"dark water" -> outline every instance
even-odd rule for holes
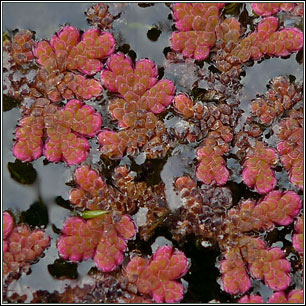
[[[53,226],[60,229],[66,218],[71,215],[70,211],[56,204],[56,197],[67,199],[71,188],[64,184],[72,178],[73,169],[67,167],[62,163],[44,165],[42,157],[32,163],[39,176],[35,184],[30,186],[19,184],[11,178],[6,163],[15,161],[11,149],[13,144],[14,132],[17,122],[20,117],[20,111],[16,108],[2,114],[3,123],[3,193],[2,197],[3,209],[10,209],[18,219],[22,211],[29,209],[30,205],[41,199],[48,211],[49,221],[45,231],[53,238],[52,243],[39,262],[31,266],[32,274],[22,275],[17,286],[14,282],[10,289],[22,293],[40,289],[51,291],[55,290],[62,291],[66,285],[77,281],[65,280],[55,280],[50,274],[47,267],[57,259],[56,240],[59,236],[53,230]],[[157,3],[152,6],[144,8],[134,4],[112,4],[109,10],[115,14],[121,13],[120,17],[113,22],[113,31],[119,47],[128,45],[129,49],[135,52],[136,59],[148,58],[154,61],[158,66],[162,66],[165,60],[164,49],[170,46],[169,40],[173,23],[169,17],[171,10],[164,3]],[[3,31],[18,29],[30,29],[36,32],[36,39],[50,38],[63,24],[70,24],[84,30],[89,28],[84,13],[92,3],[72,3],[3,3]],[[220,286],[217,280],[219,273],[215,266],[216,258],[219,254],[218,250],[209,250],[194,247],[194,241],[190,240],[186,244],[184,251],[193,261],[190,273],[184,278],[189,287],[183,302],[205,303],[214,299],[224,302],[234,301],[231,297],[220,290]],[[246,75],[240,80],[244,87],[241,93],[241,106],[248,116],[250,102],[256,95],[265,93],[267,84],[270,79],[281,74],[292,75],[299,81],[303,79],[303,66],[296,60],[296,54],[292,54],[288,59],[272,58],[245,68]],[[160,173],[160,177],[166,184],[166,195],[171,209],[177,208],[177,195],[173,189],[174,178],[181,175],[194,173],[195,166],[194,157],[195,147],[188,145],[177,146],[168,159]],[[89,260],[78,264],[77,270],[79,277],[84,276],[94,264]],[[157,27],[161,32],[156,41],[148,38],[148,31]],[[179,77],[179,72],[170,69],[164,76],[176,82]],[[268,289],[260,280],[253,285],[263,293]],[[164,236],[171,240],[170,234],[161,230],[153,237]],[[228,161],[229,168],[236,167],[235,160]],[[190,76],[194,77],[191,67]],[[181,87],[188,92],[188,88]]]

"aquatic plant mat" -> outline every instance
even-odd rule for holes
[[[303,303],[303,202],[304,170],[303,37],[304,3],[203,3],[5,3],[3,7],[2,165],[3,169],[2,192],[2,219],[3,241],[2,282],[3,302],[10,303],[291,303]]]

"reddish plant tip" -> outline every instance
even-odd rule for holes
[[[285,258],[285,253],[279,248],[272,248],[268,249],[263,241],[259,239],[250,237],[241,234],[240,237],[236,242],[235,247],[229,249],[225,254],[225,260],[221,262],[220,270],[222,274],[222,283],[225,291],[232,294],[245,293],[251,286],[250,280],[246,270],[246,265],[251,276],[256,279],[263,279],[266,285],[273,290],[285,290],[289,285],[291,281],[291,278],[289,274],[291,267],[289,262]]]
[[[151,259],[146,259],[136,256],[129,262],[125,269],[125,273],[129,281],[137,286],[138,292],[145,294],[150,294],[157,303],[176,303],[182,300],[184,292],[184,289],[181,283],[174,280],[178,279],[186,274],[189,268],[188,260],[183,252],[175,250],[170,246],[164,246],[158,248],[156,252]]]
[[[109,29],[112,27],[113,17],[108,11],[108,7],[109,6],[104,3],[97,3],[89,8],[86,12],[87,20],[90,25],[96,26],[100,28],[101,29]]]
[[[251,5],[253,10],[257,15],[262,16],[269,16],[277,13],[280,9],[280,3],[252,3]]]
[[[242,30],[239,22],[236,18],[232,17],[233,18],[225,18],[225,20],[217,25],[215,31],[216,31],[217,43],[216,42],[217,52],[213,56],[216,62],[217,67],[223,74],[222,80],[226,85],[231,79],[239,77],[242,72],[242,66],[237,56],[233,56],[231,53],[235,47],[239,45],[241,38]]]
[[[98,135],[98,140],[102,147],[101,148],[102,153],[110,158],[115,159],[121,159],[128,146],[130,138],[125,132],[119,132],[117,133],[111,130],[103,129]]]
[[[110,158],[120,159],[125,152],[136,156],[142,146],[145,150],[150,150],[159,144],[166,148],[166,145],[161,143],[161,136],[165,134],[166,130],[163,123],[153,114],[159,114],[172,103],[175,91],[175,85],[169,80],[157,80],[158,72],[155,64],[149,60],[138,60],[134,67],[130,58],[121,53],[118,53],[111,56],[107,62],[107,68],[102,71],[101,76],[102,82],[107,89],[113,92],[119,93],[120,98],[116,98],[110,101],[109,106],[109,110],[113,118],[118,121],[120,127],[124,129],[118,132],[111,131],[106,129],[101,132],[98,137],[102,153]],[[151,151],[147,153],[152,157]]]
[[[257,28],[257,32],[252,33],[242,40],[238,46],[232,50],[232,55],[237,56],[241,63],[242,63],[252,58],[256,60],[260,59],[264,55],[286,56],[293,52],[299,51],[303,45],[303,33],[299,29],[295,28],[286,28],[279,31],[276,31],[278,27],[278,19],[274,17],[267,17],[259,23]]]
[[[50,162],[58,162],[63,160],[69,165],[79,164],[87,158],[89,147],[89,143],[85,137],[92,137],[99,131],[102,124],[102,117],[91,106],[85,105],[78,100],[70,100],[62,110],[51,104],[49,100],[40,98],[36,102],[32,108],[31,114],[20,120],[20,126],[16,130],[16,142],[13,148],[13,154],[19,159],[23,161],[31,161],[40,157],[43,153]],[[46,131],[48,137],[43,150],[43,141],[44,131]]]
[[[278,160],[275,150],[270,148],[266,148],[262,142],[257,141],[254,148],[250,149],[243,164],[243,170],[242,175],[244,183],[250,188],[254,188],[258,193],[264,194],[270,191],[274,188],[276,184],[276,180],[275,175],[271,168],[271,167],[275,166]]]
[[[226,18],[223,22],[216,27],[216,34],[218,39],[222,39],[225,43],[233,42],[231,43],[237,43],[239,39],[240,35],[240,24],[238,20],[234,18]]]
[[[173,5],[173,13],[176,27],[180,31],[172,33],[171,40],[171,46],[174,51],[181,52],[186,57],[191,57],[197,60],[202,60],[208,57],[210,50],[216,43],[216,38],[215,29],[218,24],[220,11],[225,4],[223,3],[177,3]]]
[[[100,114],[96,112],[94,108],[90,106],[85,105],[78,100],[70,100],[66,105],[62,112],[63,113],[58,113],[59,120],[64,120],[65,123],[70,123],[72,129],[80,134],[85,135],[89,137],[93,137],[99,131],[102,124],[102,118]]]
[[[266,195],[263,200],[259,201],[257,205],[252,201],[248,200],[242,202],[239,206],[239,210],[235,208],[231,209],[228,215],[231,220],[236,219],[240,231],[245,232],[253,230],[265,230],[274,228],[274,224],[283,225],[288,225],[292,223],[294,218],[299,214],[302,204],[300,197],[295,192],[291,191],[284,192],[278,191],[272,191]]]
[[[227,103],[221,103],[217,105],[210,103],[200,101],[194,102],[185,94],[178,94],[174,99],[174,107],[176,111],[184,117],[184,119],[191,119],[191,120],[179,122],[175,131],[177,136],[183,140],[187,139],[189,142],[193,142],[198,139],[200,139],[206,134],[206,130],[210,130],[207,136],[202,143],[203,145],[214,146],[214,150],[216,151],[217,147],[224,153],[229,150],[227,143],[231,141],[233,137],[230,126],[232,126],[234,120],[231,115],[232,113],[232,109]]]
[[[10,213],[6,211],[4,212],[3,213],[2,219],[3,225],[3,254],[6,253],[6,252],[8,248],[8,243],[6,240],[12,231],[14,227],[14,221]]]
[[[157,81],[158,72],[155,64],[149,60],[140,60],[136,62],[135,67],[132,66],[131,59],[120,53],[111,56],[107,62],[107,69],[103,70],[101,74],[101,78],[104,85],[111,91],[119,93],[125,99],[125,109],[131,108],[133,104],[129,105],[131,101],[136,101],[134,113],[138,110],[143,110],[155,113],[161,113],[167,106],[171,104],[175,90],[174,84],[168,80]],[[112,115],[116,118],[115,112],[117,108],[111,108]]]
[[[150,201],[150,205],[156,205],[155,200],[151,201],[156,191],[154,187],[154,191],[143,182],[139,183],[134,181],[136,174],[135,172],[129,170],[129,168],[125,166],[120,166],[114,169],[112,177],[113,184],[107,184],[98,171],[91,169],[88,165],[84,165],[76,169],[74,177],[74,181],[77,186],[71,190],[69,198],[71,204],[75,206],[82,211],[85,209],[87,212],[82,212],[85,216],[89,216],[93,217],[97,216],[94,211],[98,214],[102,212],[110,212],[124,214],[131,214],[135,213],[139,206],[145,205],[146,201]],[[127,219],[122,217],[122,220]],[[162,193],[163,189],[159,191]]]
[[[224,159],[222,157],[223,154],[229,151],[229,143],[232,139],[233,136],[230,127],[223,125],[221,121],[213,119],[214,125],[210,126],[211,130],[206,137],[202,142],[202,146],[197,150],[197,157],[200,162],[197,167],[196,174],[197,178],[204,183],[208,185],[213,184],[220,186],[224,185],[227,181],[229,177],[229,172],[226,167]],[[215,107],[212,110],[211,114],[218,117],[217,114],[221,113],[219,109]],[[230,111],[225,105],[225,110]]]
[[[226,252],[225,256],[225,260],[222,261],[220,265],[220,271],[223,275],[222,276],[222,284],[225,291],[231,294],[243,293],[249,290],[251,286],[251,282],[246,270],[245,265],[243,259],[240,254],[240,250],[237,248],[233,248]]]
[[[9,235],[14,227],[14,222],[13,218],[9,212],[6,211],[4,212],[3,213],[2,219],[3,223],[3,239],[6,239]]]
[[[291,290],[287,296],[288,302],[289,303],[299,303],[299,304],[304,302],[304,298],[303,289],[297,290],[299,289],[294,289],[296,290]]]
[[[180,196],[182,200],[183,208],[187,209],[189,217],[194,216],[194,219],[192,217],[192,220],[199,219],[199,214],[201,214],[202,213],[203,205],[202,199],[197,188],[196,184],[190,177],[186,176],[183,176],[178,178],[175,182],[175,186],[179,191]],[[182,210],[181,213],[181,218],[184,219],[183,215],[184,215]],[[198,221],[201,222],[197,220],[197,222],[193,222],[194,227]]]
[[[85,165],[78,168],[75,172],[75,181],[78,185],[78,188],[74,188],[70,193],[69,199],[72,204],[79,208],[85,208],[91,210],[99,210],[104,209],[108,210],[111,208],[108,204],[104,206],[105,202],[113,202],[113,198],[108,198],[109,193],[109,189],[97,171],[92,170],[89,166]]]
[[[218,69],[224,73],[224,82],[228,83],[230,79],[239,77],[242,72],[242,64],[251,59],[256,60],[261,59],[264,55],[275,56],[286,56],[301,49],[303,45],[303,32],[297,28],[283,28],[278,31],[278,19],[274,17],[266,17],[257,25],[257,30],[249,34],[245,37],[242,36],[241,27],[239,21],[234,18],[227,18],[220,24],[215,29],[217,37],[217,52],[214,56]],[[253,111],[257,113],[264,124],[270,124],[280,110],[276,107],[282,103],[274,101],[272,106],[259,100],[253,105],[254,109]],[[269,5],[276,5],[274,4],[266,4]]]
[[[251,274],[254,278],[259,278],[264,279],[265,284],[270,288],[277,291],[281,290],[285,290],[290,285],[291,279],[289,274],[291,267],[290,263],[285,258],[285,253],[279,248],[264,249],[261,246],[258,250],[250,249],[246,260],[249,262],[249,270]]]
[[[78,72],[88,75],[93,75],[102,69],[102,64],[100,60],[105,58],[114,52],[115,46],[115,41],[112,34],[95,29],[89,29],[81,36],[78,30],[74,27],[70,26],[66,26],[48,41],[44,40],[36,43],[34,50],[34,54],[38,63],[43,67],[38,72],[34,87],[40,92],[54,102],[59,102],[61,98],[68,99],[77,98],[88,99],[99,96],[102,92],[102,86],[96,79],[88,79],[76,72]]]
[[[263,299],[260,295],[246,295],[244,296],[238,300],[238,303],[255,303],[253,304],[261,303],[265,303]]]
[[[109,158],[114,159],[121,159],[125,152],[129,155],[138,156],[140,149],[145,153],[147,158],[162,158],[167,152],[169,148],[169,144],[163,140],[166,136],[167,138],[165,124],[153,114],[148,112],[141,114],[139,120],[136,118],[134,113],[130,113],[128,120],[131,124],[136,126],[116,132],[105,129],[100,133],[98,138],[101,145],[101,152]],[[124,119],[126,124],[127,121]],[[136,117],[138,117],[137,113]]]
[[[284,193],[277,191],[271,191],[254,209],[254,215],[258,218],[262,220],[262,227],[267,228],[271,227],[271,222],[281,225],[288,225],[292,223],[294,218],[298,215],[302,206],[302,202],[299,196],[293,191],[288,191]]]
[[[141,104],[134,102],[136,101],[127,102],[123,99],[113,99],[109,105],[109,110],[113,117],[115,119],[119,121],[119,126],[123,128],[133,128],[134,130],[139,129],[150,129],[152,130],[156,127],[158,119],[153,113],[145,111],[141,105]]]
[[[291,84],[289,78],[282,76],[275,78],[271,80],[270,84],[270,89],[266,93],[264,97],[258,98],[252,101],[251,107],[252,115],[257,117],[260,123],[268,125],[272,123],[275,119],[291,108],[296,103],[302,99],[302,97],[298,85]]]
[[[186,57],[192,57],[198,60],[206,59],[209,56],[210,48],[216,44],[217,37],[225,42],[232,41],[232,46],[227,45],[226,52],[229,51],[227,58],[231,58],[233,62],[238,62],[243,63],[247,61],[251,58],[258,61],[264,54],[279,56],[286,56],[293,52],[299,51],[303,45],[303,34],[298,28],[288,28],[277,31],[278,25],[278,20],[274,17],[268,17],[262,20],[258,26],[257,31],[238,41],[240,34],[240,24],[232,18],[227,19],[219,27],[219,12],[223,4],[211,4],[205,3],[201,4],[183,3],[178,3],[173,6],[174,19],[179,32],[174,32],[171,37],[171,46],[174,51],[181,52]],[[221,70],[228,71],[233,66],[229,61],[226,68]],[[266,4],[271,6],[271,10],[280,8],[273,8],[278,4]],[[265,4],[258,4],[260,6]]]
[[[242,232],[246,232],[250,231],[254,229],[259,230],[262,226],[262,221],[258,215],[253,213],[254,212],[255,202],[251,200],[245,200],[239,204],[239,209],[235,208],[230,209],[228,213],[228,218],[232,224],[235,224],[235,227],[240,228],[238,229]]]
[[[283,119],[280,123],[280,127],[279,131],[276,135],[282,140],[277,144],[277,149],[281,157],[281,161],[285,169],[289,171],[289,175],[291,183],[298,187],[299,189],[303,190],[303,125],[299,117],[303,116],[298,112],[292,112],[291,117]]]
[[[97,97],[101,95],[102,91],[102,86],[97,80],[93,79],[88,79],[81,75],[70,72],[66,72],[62,81],[58,84],[51,84],[56,88],[55,91],[56,95],[53,99],[54,92],[50,98],[52,101],[56,102],[60,99],[58,98],[59,94],[66,99],[71,99],[75,97],[79,97],[86,100],[90,99],[93,97]],[[52,80],[56,81],[56,77]]]
[[[3,219],[6,230],[11,229],[10,234],[7,230],[7,235],[4,246],[3,259],[3,271],[5,275],[11,272],[18,272],[23,267],[29,264],[42,254],[45,248],[49,246],[50,242],[50,238],[45,232],[41,230],[37,230],[31,231],[28,225],[19,225],[12,229],[13,224],[11,224],[12,218],[6,211],[3,216],[4,220]]]
[[[42,155],[43,149],[43,143],[42,139],[44,130],[44,121],[42,117],[26,116],[19,121],[19,126],[16,130],[16,142],[13,147],[13,154],[20,160],[27,162],[38,159]]]
[[[35,80],[34,87],[39,93],[47,97],[53,102],[58,102],[62,99],[67,99],[80,98],[86,100],[96,97],[100,96],[102,92],[102,87],[101,83],[94,79],[89,79],[79,74],[72,72],[65,72],[58,74],[53,72],[49,73],[46,69],[39,69]]]
[[[295,225],[295,233],[292,238],[293,245],[296,250],[300,253],[303,253],[303,219],[302,217],[298,217],[296,222]]]
[[[125,239],[129,239],[133,238],[136,234],[137,230],[135,225],[130,216],[128,215],[123,215],[119,221],[115,223],[115,227],[117,231],[120,235],[122,237]]]
[[[114,38],[111,34],[106,32],[102,33],[97,29],[89,29],[80,37],[79,31],[74,27],[70,26],[66,26],[48,41],[42,41],[37,43],[34,50],[34,54],[37,59],[38,63],[42,65],[49,73],[58,68],[61,72],[68,70],[77,70],[85,74],[91,75],[101,70],[102,66],[100,60],[108,56],[114,52],[115,44]]]
[[[59,240],[57,245],[60,257],[76,262],[93,258],[98,268],[104,272],[110,272],[116,269],[122,262],[124,257],[123,253],[126,249],[127,246],[126,241],[132,238],[136,233],[136,227],[131,219],[128,215],[124,215],[115,221],[110,214],[106,214],[86,221],[78,217],[71,217],[66,221],[62,230],[62,235]]]
[[[193,117],[194,113],[193,108],[193,101],[188,97],[184,94],[180,94],[176,96],[174,100],[174,106],[179,113],[183,115],[186,119]]]
[[[28,63],[35,58],[32,52],[32,49],[34,45],[33,34],[31,31],[27,30],[19,30],[17,34],[15,34],[12,40],[12,55],[13,59],[16,64],[21,65]]]
[[[99,195],[100,194],[104,195],[102,191],[106,192],[107,186],[97,172],[86,165],[85,165],[78,168],[75,172],[75,181],[79,186],[79,188],[76,188],[71,191],[69,199],[72,204],[80,207],[84,207],[91,209],[91,210],[98,209],[98,203],[100,198]],[[89,202],[90,203],[89,208],[88,206]]]
[[[200,160],[200,162],[197,167],[196,174],[197,178],[204,183],[208,185],[213,184],[220,186],[224,185],[227,181],[229,177],[229,173],[225,165],[225,161],[215,150],[208,146],[204,146],[197,151],[197,155]]]
[[[273,15],[277,13],[281,10],[284,11],[289,12],[293,15],[303,16],[303,6],[299,3],[288,3],[284,2],[286,3],[252,3],[251,5],[253,10],[257,15],[262,16],[268,16]]]
[[[175,184],[179,191],[181,191],[186,188],[189,190],[190,190],[197,187],[195,183],[191,178],[187,176],[182,176],[184,177],[179,177],[175,182]]]
[[[280,304],[303,303],[303,290],[299,290],[295,289],[296,290],[292,290],[286,295],[283,291],[275,292],[273,293],[266,302],[263,299],[260,295],[248,295],[244,296],[238,300],[238,303],[259,303]]]
[[[275,303],[279,304],[288,303],[303,303],[304,298],[303,297],[303,291],[301,288],[300,290],[294,289],[296,290],[291,290],[287,295],[282,291],[273,293],[268,300],[267,303]]]

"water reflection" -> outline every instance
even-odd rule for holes
[[[182,200],[180,196],[174,187],[174,183],[177,178],[184,175],[192,175],[194,170],[191,166],[193,162],[195,155],[195,150],[191,146],[185,145],[178,145],[174,150],[171,157],[168,158],[166,163],[163,168],[160,175],[162,180],[165,184],[165,193],[169,209],[174,212],[183,204]]]
[[[280,58],[273,58],[267,59],[259,63],[254,63],[254,65],[250,67],[245,67],[245,72],[246,76],[242,78],[241,83],[243,86],[243,92],[245,96],[241,102],[241,106],[244,107],[250,104],[250,101],[255,98],[256,98],[256,94],[264,95],[267,89],[267,85],[272,78],[282,75],[287,75],[285,76],[293,75],[296,79],[296,81],[303,81],[303,66],[298,63],[296,59],[297,54],[293,53],[288,59]]]
[[[2,197],[3,209],[11,209],[14,213],[19,210],[25,210],[29,208],[30,204],[37,200],[37,185],[23,185],[13,180],[11,177],[7,167],[8,162],[14,162],[15,158],[12,154],[11,149],[13,145],[13,135],[16,125],[17,121],[20,117],[20,113],[19,109],[14,109],[9,112],[6,112],[3,118],[3,132],[2,136],[3,154],[2,186],[3,186],[4,196]]]
[[[113,26],[115,36],[119,45],[126,43],[129,44],[131,49],[135,51],[137,55],[137,59],[148,58],[153,61],[158,65],[162,65],[164,60],[164,55],[161,50],[170,45],[171,23],[167,16],[172,12],[164,3],[155,3],[153,7],[142,8],[135,4],[130,4],[123,12],[120,19],[114,21]],[[155,25],[162,31],[157,41],[153,41],[147,38],[147,32]]]
[[[71,2],[67,3],[35,2],[22,3],[3,3],[3,10],[5,13],[2,20],[3,24],[3,31],[12,30],[19,28],[28,29],[36,31],[36,39],[49,38],[58,30],[60,25],[70,24],[84,30],[90,28],[83,13],[94,3],[75,3]],[[23,13],[16,13],[21,12]]]

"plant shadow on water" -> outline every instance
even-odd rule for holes
[[[15,138],[14,132],[21,115],[18,108],[20,101],[4,96],[3,133],[3,210],[8,210],[14,214],[18,222],[28,223],[33,230],[38,227],[44,229],[51,238],[51,244],[44,256],[32,265],[29,273],[21,275],[20,280],[13,281],[6,289],[21,296],[26,295],[21,302],[30,302],[34,291],[41,290],[64,292],[66,286],[72,286],[87,275],[89,270],[96,265],[92,259],[78,263],[74,263],[61,259],[58,254],[57,243],[64,221],[77,212],[72,212],[73,208],[68,199],[72,187],[77,187],[72,177],[76,167],[68,167],[63,163],[49,163],[41,157],[32,163],[26,176],[19,175],[28,169],[18,170],[19,161],[13,157],[12,149]],[[177,90],[190,94],[208,91],[197,87],[200,67],[208,67],[207,63],[177,60],[176,66],[168,63],[167,55],[170,51],[170,38],[174,25],[171,8],[164,3],[144,4],[131,3],[129,4],[108,4],[115,17],[111,31],[117,42],[116,50],[130,56],[134,63],[140,59],[146,58],[156,63],[160,79],[168,78],[175,83]],[[165,195],[170,213],[175,215],[184,203],[174,186],[176,179],[181,176],[189,176],[194,180],[197,167],[196,154],[198,143],[188,144],[185,140],[170,149],[164,157],[156,159],[146,159],[143,155],[133,158],[125,157],[121,160],[111,160],[103,155],[96,164],[89,159],[96,158],[99,151],[97,142],[92,141],[94,147],[86,163],[96,167],[108,185],[114,186],[112,175],[115,168],[120,165],[128,165],[131,170],[136,172],[135,182],[144,182],[149,186],[165,184]],[[138,250],[144,255],[151,255],[153,246],[159,237],[163,237],[186,254],[192,264],[190,270],[183,278],[188,287],[182,303],[207,303],[211,301],[226,303],[234,303],[237,299],[221,289],[220,274],[215,261],[220,258],[221,252],[218,246],[202,247],[198,238],[189,234],[181,244],[174,240],[169,230],[166,218],[147,241],[142,240],[138,233],[135,239],[128,242],[128,251]],[[49,39],[62,25],[69,24],[85,31],[90,28],[83,13],[94,3],[4,3],[3,27],[4,32],[23,28],[35,31],[36,39]],[[276,76],[285,75],[299,82],[303,81],[302,51],[285,57],[267,58],[258,62],[251,62],[244,70],[244,74],[240,79],[241,88],[237,94],[243,114],[239,120],[240,127],[244,125],[250,113],[250,101],[266,92],[268,82]],[[276,227],[273,231],[260,234],[269,245],[283,247],[294,269],[292,285],[302,286],[299,277],[300,264],[298,254],[292,247],[291,241],[294,228],[292,223],[289,227]],[[232,193],[233,207],[237,207],[240,201],[246,199],[260,200],[262,195],[247,187],[241,180],[237,181],[235,177],[241,170],[238,157],[231,153],[227,160],[229,168],[233,174],[226,184]],[[95,98],[86,104],[94,106],[101,111],[106,128],[118,129],[108,112],[107,99],[116,95],[105,90],[97,108]],[[278,165],[276,172],[278,183],[277,188],[281,190],[299,190],[290,184],[288,173]],[[180,119],[173,114],[174,110],[171,106],[167,111],[164,123],[169,131]],[[268,297],[272,292],[260,281],[254,281],[252,294],[258,292]],[[272,129],[266,129],[263,138],[266,143],[276,146],[276,136]],[[186,72],[184,84],[180,84],[180,69]],[[243,13],[244,19],[247,12],[245,5],[237,6]],[[214,72],[220,71],[210,62],[210,69]],[[22,17],[15,12],[22,11]],[[211,103],[219,104],[218,99]],[[49,303],[53,301],[50,295]]]

